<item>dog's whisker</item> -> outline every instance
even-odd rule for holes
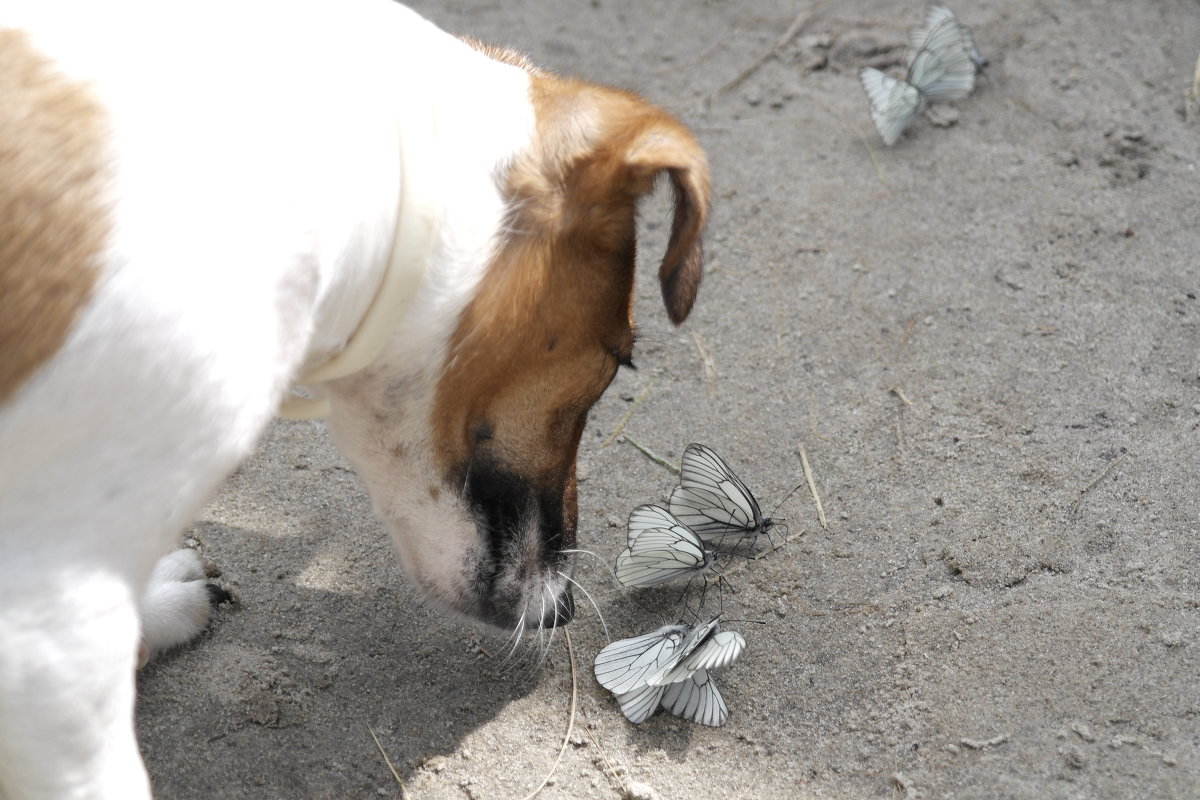
[[[601,565],[617,585],[624,588],[616,576],[614,571],[609,565],[606,559],[592,551],[578,548],[560,550],[562,553],[585,554],[594,557]]]
[[[597,604],[591,594],[575,579],[561,571],[556,571],[558,575],[579,589],[593,607],[597,614],[601,622],[607,641],[612,642],[605,619]]]

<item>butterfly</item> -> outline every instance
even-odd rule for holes
[[[767,532],[776,523],[773,519],[764,517],[756,498],[720,456],[705,445],[694,443],[686,447],[681,464],[681,483],[671,494],[669,505],[671,513],[705,542],[718,542],[728,536],[749,537]]]
[[[636,508],[629,518],[628,546],[616,559],[615,572],[618,582],[627,587],[651,587],[682,577],[700,575],[711,567],[716,554],[706,548],[700,538],[666,510],[658,506],[649,505]]]
[[[927,9],[925,22],[922,26],[912,29],[909,36],[910,44],[914,52],[909,59],[910,64],[916,52],[922,49],[930,33],[944,22],[949,21],[958,26],[961,42],[977,73],[982,73],[989,64],[988,60],[983,58],[976,46],[969,29],[958,22],[952,11],[946,7],[933,5]]]
[[[596,656],[594,671],[599,683],[615,694],[619,706],[630,722],[639,723],[650,717],[661,705],[678,716],[707,725],[722,725],[727,717],[727,708],[708,671],[730,664],[739,657],[746,644],[739,632],[720,631],[719,616],[695,627],[685,624],[664,626],[648,634],[611,643]]]
[[[860,80],[868,97],[871,117],[885,144],[890,147],[929,101],[952,101],[967,96],[974,87],[976,64],[971,54],[974,48],[969,35],[947,8],[933,7],[927,16],[927,27],[914,30],[911,35],[914,51],[909,59],[905,80],[896,79],[874,68],[863,68],[860,72]]]

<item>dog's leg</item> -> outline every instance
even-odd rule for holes
[[[142,641],[138,651],[138,667],[144,666],[154,655],[188,642],[200,633],[207,623],[213,598],[205,579],[203,564],[194,550],[180,549],[166,555],[156,564],[141,600]]]
[[[125,578],[110,571],[69,563],[36,580],[6,570],[5,607],[0,615],[0,687],[0,797],[10,800],[66,798],[149,799],[149,786],[135,738],[133,724],[135,652],[139,638],[136,595]]]

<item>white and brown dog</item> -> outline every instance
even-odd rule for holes
[[[636,202],[664,172],[674,191],[673,228],[659,277],[669,317],[678,324],[689,313],[700,278],[700,237],[709,201],[704,153],[677,120],[627,93],[554,77],[514,55],[453,37],[387,0],[71,4],[33,2],[4,4],[0,21],[0,798],[146,798],[149,791],[132,724],[135,659],[141,634],[156,648],[194,636],[207,618],[207,599],[192,552],[169,553],[181,529],[252,447],[297,381],[326,404],[333,435],[362,477],[411,577],[448,608],[503,628],[551,626],[570,618],[569,574],[576,523],[575,455],[588,410],[631,354]]]

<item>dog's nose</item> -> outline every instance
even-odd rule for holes
[[[541,622],[541,628],[552,628],[567,624],[572,620],[575,610],[575,605],[571,589],[567,586],[559,596],[554,606],[546,611]]]

